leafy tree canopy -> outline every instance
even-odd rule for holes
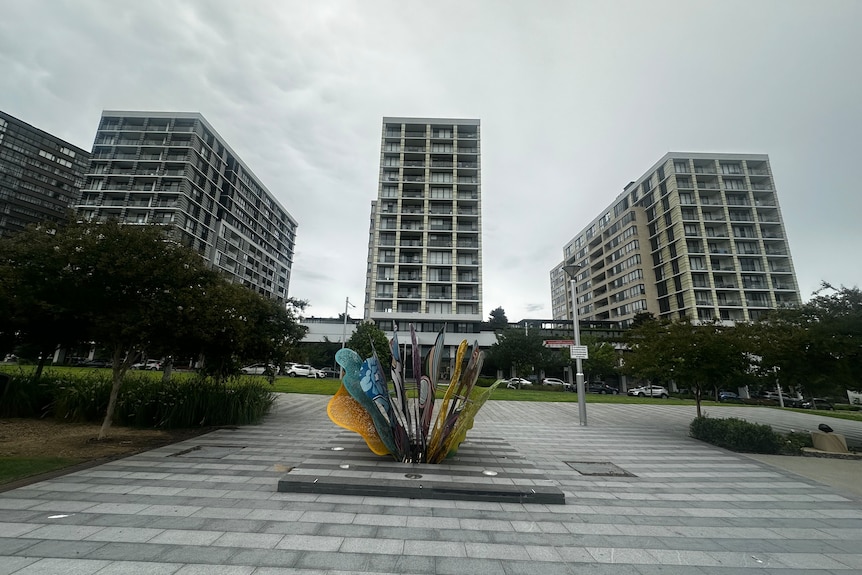
[[[389,343],[385,332],[380,329],[377,325],[370,321],[364,321],[357,325],[355,330],[346,343],[346,347],[355,351],[364,359],[372,356],[372,341],[373,347],[386,372],[388,373],[388,367],[391,363],[391,354],[389,350]]]
[[[504,310],[502,307],[498,307],[490,312],[489,317],[489,324],[492,329],[504,329],[508,328],[509,322]]]

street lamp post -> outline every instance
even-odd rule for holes
[[[342,349],[345,347],[346,343],[347,319],[348,317],[348,306],[356,308],[355,306],[349,302],[349,297],[347,297],[345,301],[345,308],[343,322],[343,327],[341,347]]]
[[[583,265],[563,265],[563,270],[569,275],[570,283],[573,319],[574,345],[580,347],[580,337],[579,322],[575,287],[577,272]],[[575,360],[576,364],[576,389],[578,397],[579,420],[580,426],[587,426],[587,417],[585,395],[586,395],[581,357],[577,356]]]

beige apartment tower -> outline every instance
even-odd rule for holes
[[[564,259],[550,273],[554,319],[572,319],[570,280],[561,267],[567,263],[581,266],[575,280],[575,299],[580,320],[616,321],[627,327],[638,312],[648,312],[658,317],[675,319],[685,317],[699,320],[752,321],[774,308],[799,304],[801,300],[768,156],[747,154],[668,153],[636,181],[630,183],[618,197],[564,247]]]
[[[415,325],[421,344],[431,344],[442,325],[447,325],[447,345],[455,345],[462,339],[472,339],[469,334],[478,334],[483,317],[482,308],[481,189],[480,120],[474,119],[415,118],[385,117],[382,124],[378,197],[372,202],[364,315],[385,331],[406,331],[410,322]]]

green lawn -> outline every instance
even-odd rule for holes
[[[82,460],[76,459],[52,457],[31,458],[13,457],[0,457],[0,484],[8,483],[16,480],[70,466],[81,462]]]

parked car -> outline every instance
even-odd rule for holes
[[[264,363],[251,364],[253,365],[246,366],[240,369],[241,373],[245,375],[262,375],[266,374],[270,372],[275,373],[275,367]]]
[[[647,386],[643,386],[630,389],[628,391],[628,396],[649,397],[658,397],[665,399],[669,397],[669,393],[667,389],[661,386],[651,385]]]
[[[511,389],[515,389],[532,386],[532,382],[528,380],[523,378],[514,377],[506,381],[506,388]]]
[[[718,402],[742,402],[738,394],[734,392],[726,391],[719,391],[718,396]]]
[[[323,377],[332,378],[339,378],[341,375],[341,371],[330,368],[324,368],[317,371],[323,374]]]
[[[590,393],[606,394],[617,395],[619,392],[619,390],[602,382],[592,382],[587,385],[587,392]]]
[[[162,366],[162,362],[160,360],[150,359],[143,362],[139,362],[132,365],[130,369],[137,370],[151,370],[156,371],[161,370]]]
[[[545,378],[541,381],[543,385],[552,386],[559,386],[562,390],[569,391],[571,387],[571,384],[560,379],[556,378]]]
[[[286,374],[290,377],[292,377],[324,378],[325,376],[321,371],[309,365],[303,364],[294,364],[288,367]]]
[[[819,398],[809,398],[801,401],[800,406],[801,408],[808,409],[825,410],[834,411],[835,408],[831,402],[825,399]]]

